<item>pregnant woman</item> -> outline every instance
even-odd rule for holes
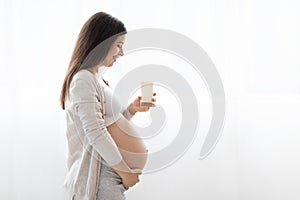
[[[68,152],[67,164],[68,170],[64,185],[68,193],[68,199],[73,200],[121,200],[125,199],[125,191],[139,182],[139,176],[147,161],[147,150],[142,140],[139,135],[131,125],[128,120],[130,120],[136,112],[146,112],[151,108],[147,106],[140,106],[140,96],[133,101],[127,108],[123,107],[113,94],[113,90],[109,86],[98,71],[100,67],[111,67],[118,58],[124,55],[122,47],[125,41],[126,29],[122,22],[108,14],[103,12],[100,12],[93,15],[83,26],[78,37],[66,75],[62,88],[60,100],[62,109],[66,111],[67,128]]]

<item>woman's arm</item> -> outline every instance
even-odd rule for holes
[[[102,109],[101,104],[98,100],[96,96],[96,89],[94,85],[93,80],[89,77],[77,77],[72,83],[70,87],[70,101],[73,102],[73,109],[75,113],[79,118],[81,122],[84,133],[83,135],[78,135],[81,139],[84,146],[91,145],[110,166],[118,165],[123,159],[121,153],[120,153],[116,144],[106,128],[102,114]]]
[[[131,120],[133,116],[134,116],[136,112],[133,108],[133,104],[132,106],[133,103],[132,103],[130,104],[129,104],[127,108],[124,108],[123,106],[123,110],[121,112],[123,115],[127,120]]]

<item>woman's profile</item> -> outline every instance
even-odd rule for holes
[[[121,200],[125,199],[125,191],[139,182],[139,178],[147,160],[147,149],[139,135],[128,121],[133,117],[136,112],[145,112],[149,110],[150,106],[140,106],[141,97],[139,96],[131,103],[126,108],[122,106],[113,94],[113,90],[103,78],[100,72],[98,72],[100,67],[112,67],[118,58],[124,55],[122,47],[125,41],[127,31],[123,23],[116,18],[104,12],[98,12],[89,18],[82,27],[77,40],[62,87],[60,99],[61,107],[66,112],[67,128],[66,134],[67,138],[68,148],[67,166],[68,170],[64,185],[68,193],[68,199],[79,200]]]

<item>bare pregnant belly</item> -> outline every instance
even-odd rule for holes
[[[143,141],[140,137],[140,136],[127,119],[123,117],[122,116],[119,120],[107,127],[107,129],[111,135],[118,147],[121,154],[122,154],[123,158],[130,168],[134,169],[135,168],[143,169],[146,163],[147,159],[147,149]]]

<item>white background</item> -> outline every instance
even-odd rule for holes
[[[32,0],[0,0],[0,36],[1,40],[0,59],[1,122],[0,131],[1,135],[0,144],[1,161],[0,180],[0,199],[7,200],[39,199],[48,200],[64,200],[66,195],[62,187],[66,172],[66,159],[65,114],[59,104],[59,96],[63,80],[78,33],[84,22],[95,12],[104,11],[109,13],[123,21],[129,31],[138,28],[160,28],[169,29],[184,34],[199,44],[213,60],[224,83],[227,101],[226,121],[221,139],[212,154],[204,160],[198,160],[201,146],[210,122],[210,106],[207,92],[200,77],[195,78],[191,72],[189,80],[200,85],[194,84],[200,110],[199,129],[198,135],[191,147],[182,158],[172,165],[155,173],[143,175],[139,184],[126,193],[129,200],[201,199],[210,200],[300,200],[300,126],[299,122],[300,112],[300,19],[300,2],[296,0],[204,0],[199,1],[159,0],[144,1],[138,0],[123,1],[119,0],[104,1],[54,0],[50,1]],[[184,75],[190,66],[186,65],[157,52],[143,54],[139,53],[122,58],[108,72],[106,77],[112,85],[118,81],[118,74],[126,72],[127,67],[154,62],[169,64]],[[164,134],[146,142],[151,152],[167,146],[175,136],[178,125],[176,116],[170,113],[180,113],[175,98],[168,102],[165,98],[171,94],[158,87],[157,103],[166,108],[166,113],[170,114]],[[141,114],[141,119],[147,119],[148,114]],[[174,103],[174,109],[166,103]]]

